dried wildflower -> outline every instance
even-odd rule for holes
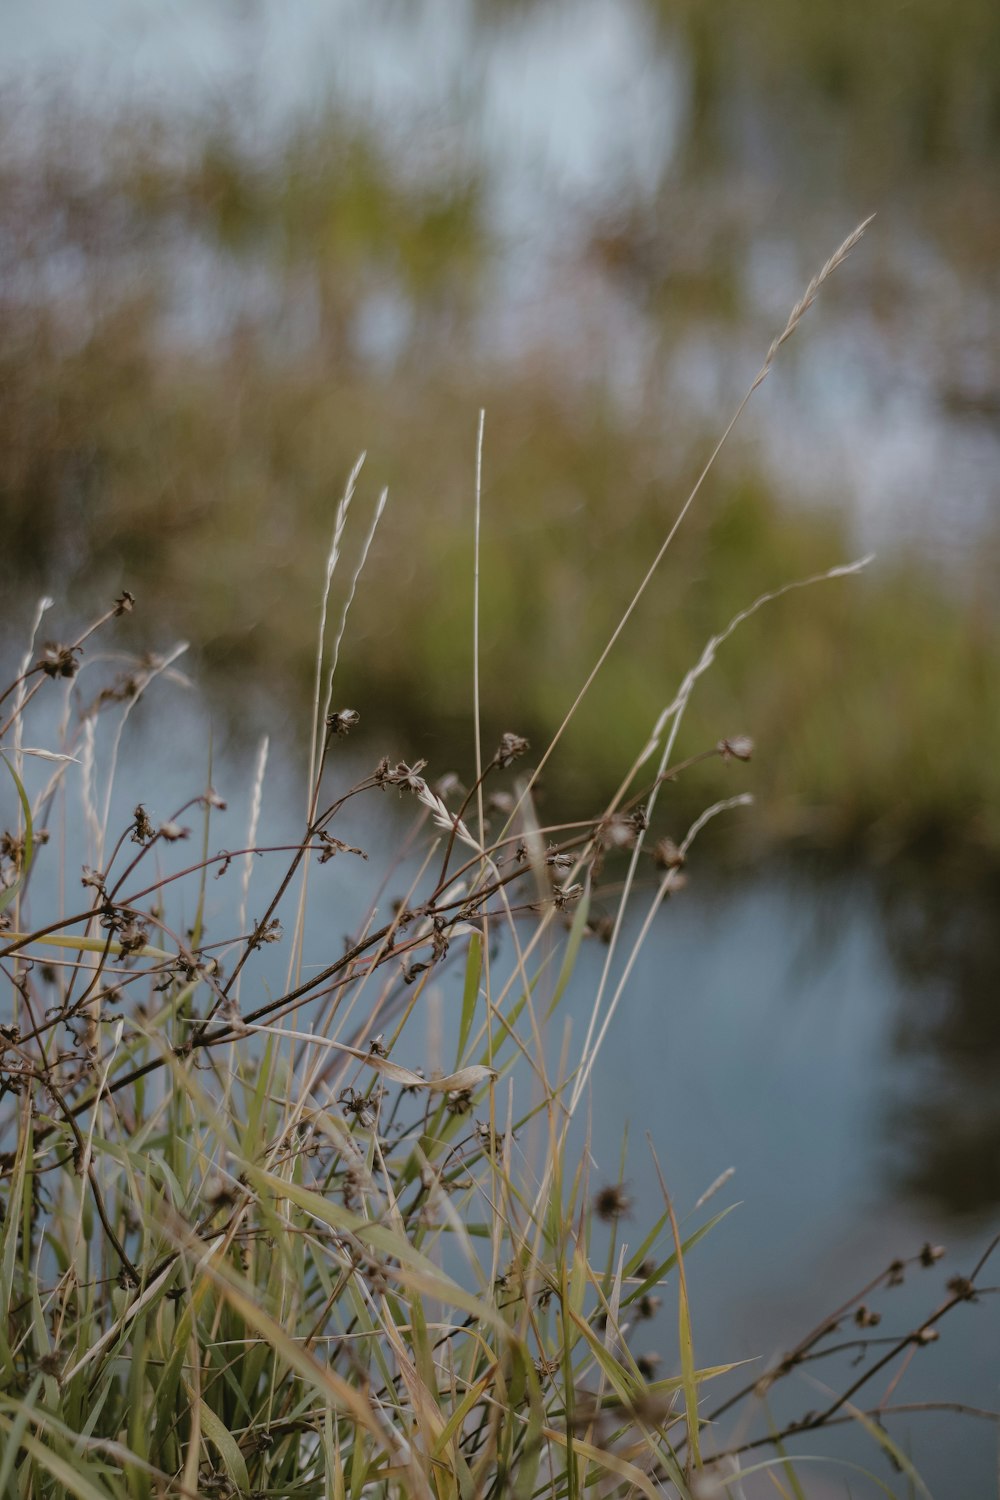
[[[904,1284],[904,1261],[897,1259],[891,1263],[888,1269],[887,1286],[893,1287]]]
[[[329,714],[326,720],[327,729],[335,736],[342,737],[347,735],[356,727],[360,720],[360,714],[352,709],[344,709]]]
[[[253,948],[262,944],[279,942],[283,936],[283,929],[280,920],[275,917],[268,921],[255,923],[250,943]]]
[[[387,786],[397,786],[418,793],[426,789],[425,784],[420,775],[426,764],[426,760],[421,759],[410,765],[404,762],[398,762],[394,767],[390,765],[388,758],[384,757],[377,768],[374,777],[376,784],[383,789]]]
[[[364,860],[368,859],[367,854],[360,847],[352,846],[320,829],[316,836],[320,841],[322,848],[319,858],[319,864],[325,864],[338,853],[345,852],[360,856]]]
[[[746,762],[752,758],[754,744],[752,739],[744,734],[720,740],[717,747],[718,752],[724,760],[735,759]]]
[[[868,1328],[877,1326],[881,1321],[881,1315],[877,1312],[869,1309],[865,1304],[861,1304],[857,1309],[854,1315],[854,1321],[857,1326],[863,1328]]]
[[[919,1258],[922,1266],[928,1268],[932,1266],[943,1257],[946,1253],[945,1247],[939,1246],[933,1246],[929,1241],[924,1244],[921,1250]]]
[[[593,1199],[593,1208],[598,1217],[607,1223],[620,1217],[628,1215],[632,1207],[632,1201],[626,1192],[623,1183],[606,1185],[598,1190]]]
[[[144,807],[140,804],[135,808],[133,830],[131,835],[132,841],[141,844],[145,844],[155,836],[155,830]]]
[[[387,1050],[384,1045],[384,1033],[380,1033],[376,1037],[369,1039],[368,1048],[370,1054],[379,1057],[384,1058],[388,1055]]]
[[[136,917],[117,925],[117,939],[119,946],[117,961],[121,962],[129,956],[142,950],[148,942],[149,935],[147,930]]]
[[[685,856],[678,846],[667,836],[658,841],[653,850],[654,863],[661,869],[677,869],[684,865]]]
[[[645,1293],[636,1304],[636,1313],[639,1318],[648,1320],[654,1317],[662,1303],[662,1299],[657,1295],[650,1293]]]
[[[446,1096],[446,1107],[451,1115],[465,1115],[471,1111],[473,1103],[473,1091],[470,1089],[450,1091]]]
[[[227,804],[225,800],[216,792],[214,788],[210,788],[202,800],[205,805],[220,810],[226,810]]]
[[[0,857],[8,860],[14,865],[15,869],[20,869],[23,862],[24,852],[24,836],[18,836],[9,831],[4,831],[0,837]]]
[[[235,1486],[226,1473],[222,1470],[203,1465],[199,1470],[198,1477],[198,1489],[214,1497],[221,1497],[221,1500],[227,1500],[237,1492]]]
[[[955,1296],[968,1301],[977,1301],[974,1284],[968,1277],[957,1275],[949,1279],[946,1285],[948,1290]]]
[[[188,838],[190,834],[190,829],[179,825],[175,822],[169,820],[160,825],[159,836],[170,843]]]
[[[42,655],[36,664],[49,678],[74,678],[79,667],[79,657],[83,653],[79,646],[66,646],[48,642],[43,647]]]
[[[494,764],[501,769],[507,768],[518,758],[525,754],[531,746],[525,737],[508,731],[501,736],[500,744],[494,756]]]
[[[127,590],[123,590],[121,594],[117,596],[114,602],[114,616],[119,617],[127,613],[131,613],[134,607],[135,601],[134,597],[131,592]]]
[[[476,1121],[475,1126],[476,1135],[484,1150],[491,1156],[499,1155],[501,1148],[501,1140],[488,1122]]]
[[[140,690],[140,681],[134,673],[124,673],[118,675],[113,684],[102,689],[95,700],[91,712],[97,711],[109,704],[121,702],[127,702],[136,698]]]
[[[491,793],[486,803],[486,811],[495,812],[508,817],[514,811],[515,800],[512,794],[506,791],[499,790]]]
[[[362,1128],[369,1129],[375,1124],[375,1116],[372,1106],[377,1106],[381,1096],[381,1092],[375,1089],[369,1097],[356,1091],[350,1087],[341,1090],[337,1098],[345,1113],[353,1117]]]
[[[917,1333],[916,1338],[916,1342],[921,1345],[926,1345],[938,1341],[940,1336],[939,1331],[935,1328],[930,1327],[920,1329]]]
[[[340,1185],[340,1196],[346,1209],[357,1209],[361,1201],[361,1194],[364,1190],[364,1172],[355,1163],[351,1164],[343,1175],[343,1181]]]
[[[656,1371],[662,1363],[662,1356],[652,1351],[639,1356],[636,1361],[639,1372],[646,1381],[655,1378]]]
[[[557,910],[565,910],[569,904],[579,899],[583,895],[584,887],[580,882],[568,883],[555,888],[553,895],[554,904]]]
[[[600,846],[605,849],[629,849],[635,846],[638,831],[631,818],[616,814],[600,823],[595,836]]]

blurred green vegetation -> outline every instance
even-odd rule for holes
[[[661,392],[625,399],[601,376],[530,347],[522,360],[490,358],[483,334],[498,247],[484,164],[463,148],[432,156],[333,110],[260,149],[250,147],[236,120],[91,119],[50,102],[40,138],[8,114],[0,186],[0,488],[4,518],[3,582],[25,600],[42,586],[82,616],[123,585],[140,598],[136,627],[152,645],[179,631],[195,643],[221,699],[281,711],[301,704],[310,677],[319,589],[337,496],[360,448],[370,451],[356,510],[388,484],[391,503],[356,597],[340,686],[370,722],[406,729],[412,754],[429,742],[436,758],[466,759],[471,692],[472,499],[477,408],[487,408],[482,589],[484,703],[491,733],[512,727],[543,741],[557,726],[676,514],[728,412],[709,425],[681,409],[665,426]],[[754,789],[756,828],[886,855],[898,849],[1000,851],[1000,777],[991,748],[1000,729],[1000,631],[986,574],[952,590],[913,554],[776,602],[740,629],[696,691],[679,753],[745,731],[759,747],[749,770],[710,762],[677,788],[678,819],[721,790]],[[885,5],[807,11],[773,0],[754,19],[717,27],[699,7],[670,7],[664,33],[684,41],[693,91],[686,150],[662,186],[676,197],[671,233],[741,98],[732,85],[734,48],[774,128],[797,88],[856,119],[851,148],[892,165],[993,143],[1000,124],[993,59],[1000,25],[995,8],[967,0],[968,29],[928,2],[907,13],[915,31],[905,55],[892,57],[903,14]],[[709,637],[759,593],[850,559],[859,550],[841,513],[792,505],[744,444],[720,462],[551,767],[549,793],[566,798],[619,774]],[[701,297],[676,258],[633,254],[657,206],[621,204],[612,227],[597,213],[584,260],[598,247],[614,275],[649,262],[658,268],[642,304],[647,317],[734,316],[732,263],[747,241],[721,234],[729,259],[706,261]]]

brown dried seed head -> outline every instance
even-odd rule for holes
[[[653,851],[654,862],[660,869],[677,869],[685,863],[685,856],[671,838],[665,837],[657,842]]]
[[[47,641],[44,646],[41,656],[36,664],[49,678],[71,678],[75,676],[79,666],[78,656],[82,653],[78,646],[67,646]]]
[[[737,759],[743,761],[749,761],[752,757],[754,746],[753,740],[748,735],[739,735],[719,741],[717,749],[724,760]]]
[[[632,1206],[632,1202],[625,1190],[624,1184],[607,1184],[599,1189],[593,1198],[593,1208],[598,1217],[607,1222],[628,1214]]]
[[[494,756],[494,763],[501,768],[506,768],[516,759],[525,754],[530,747],[529,741],[525,737],[509,731],[501,736],[500,744]]]
[[[327,717],[326,724],[331,733],[337,736],[346,736],[358,724],[360,717],[359,712],[348,708],[332,713]]]

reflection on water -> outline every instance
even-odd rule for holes
[[[601,1166],[613,1169],[624,1122],[633,1128],[627,1172],[638,1201],[636,1232],[661,1199],[644,1140],[649,1130],[676,1201],[689,1207],[728,1166],[737,1170],[722,1199],[740,1206],[690,1258],[699,1356],[709,1360],[770,1355],[786,1347],[889,1262],[915,1253],[926,1240],[947,1244],[949,1275],[975,1263],[997,1221],[996,1051],[1000,1041],[989,894],[963,916],[966,943],[976,927],[983,945],[966,964],[950,967],[923,917],[940,900],[933,887],[912,887],[907,911],[927,940],[916,940],[877,881],[866,875],[824,877],[777,863],[716,884],[696,860],[692,886],[664,912],[640,959],[630,991],[594,1076],[593,1135]],[[932,1401],[948,1391],[991,1407],[997,1377],[995,1312],[980,1306],[943,1331],[941,1345],[907,1375],[901,1399]],[[934,1495],[969,1493],[991,1481],[993,1434],[916,1418],[905,1439]],[[946,1278],[927,1272],[878,1304],[887,1330],[900,1332],[923,1317],[921,1298],[936,1299]],[[793,1417],[817,1403],[814,1387],[794,1385],[776,1394],[776,1418]],[[858,1374],[846,1359],[813,1372],[832,1389]],[[600,955],[588,952],[573,1000],[583,1011]],[[843,1458],[870,1464],[863,1442],[844,1438]],[[978,992],[966,986],[971,969],[984,981]],[[971,1489],[955,1490],[956,1473]]]
[[[997,941],[998,884],[996,875],[973,881],[952,873],[920,878],[898,870],[879,890],[880,913],[902,998],[893,1015],[892,1048],[902,1068],[915,1075],[901,1099],[895,1099],[887,1111],[886,1130],[899,1149],[900,1176],[905,1189],[952,1215],[982,1215],[1000,1205],[1000,1097],[996,1088],[1000,1070],[1000,953]]]

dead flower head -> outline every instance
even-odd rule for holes
[[[642,829],[633,818],[618,813],[602,821],[597,830],[597,840],[603,849],[630,849],[634,847],[638,834]]]
[[[47,641],[43,647],[42,653],[36,665],[46,675],[51,678],[73,678],[79,669],[79,657],[82,653],[81,648],[75,645],[67,646]]]
[[[677,869],[684,865],[685,856],[676,843],[667,836],[657,842],[653,850],[654,863],[661,869]]]
[[[598,1217],[606,1222],[611,1222],[622,1216],[626,1216],[631,1211],[632,1203],[623,1183],[605,1185],[598,1190],[593,1199],[593,1208]]]
[[[133,842],[144,844],[155,836],[155,829],[144,807],[140,804],[135,808],[134,819],[134,825],[131,837]]]
[[[512,762],[526,753],[530,747],[529,741],[525,737],[509,731],[502,734],[499,746],[494,757],[494,764],[502,769],[507,768]]]
[[[327,717],[326,724],[331,734],[341,737],[348,735],[359,723],[360,715],[357,711],[348,708],[332,713]]]
[[[749,761],[752,757],[754,745],[753,741],[748,735],[738,735],[720,741],[717,747],[719,753],[724,760],[736,759],[742,761]]]

